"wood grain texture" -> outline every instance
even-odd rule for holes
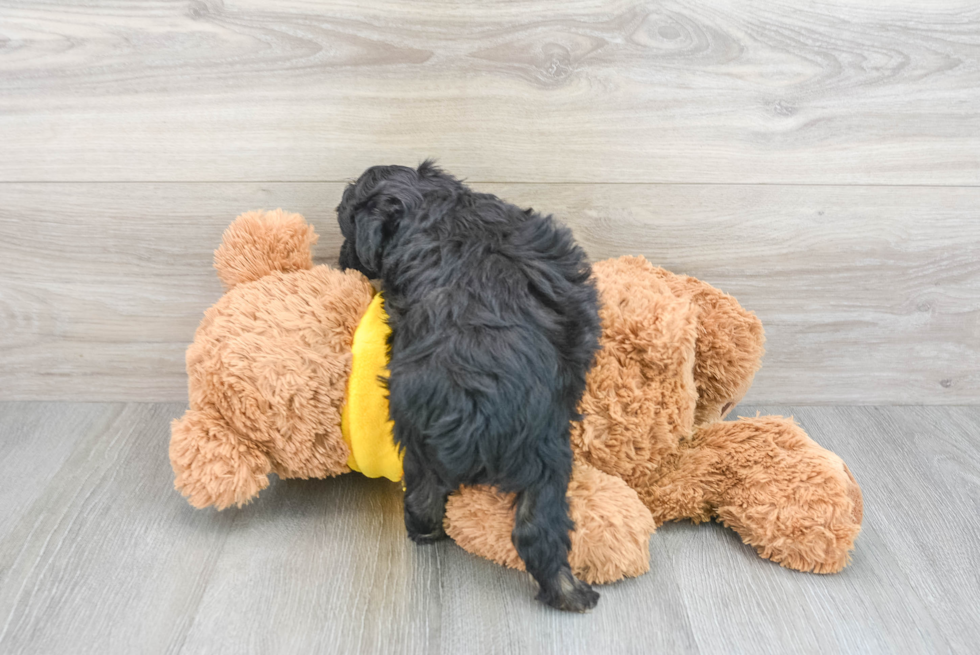
[[[0,652],[11,653],[78,652],[84,647],[112,653],[164,652],[179,645],[191,621],[210,572],[233,525],[235,514],[211,516],[189,512],[175,501],[166,447],[169,437],[169,421],[183,409],[180,405],[105,405],[98,425],[86,430],[45,489],[25,508],[16,524],[0,542]],[[47,451],[59,448],[59,440],[72,437],[71,431],[47,430],[33,434],[34,457],[21,459],[24,468],[41,465]],[[2,406],[25,423],[33,422],[35,414],[52,415],[79,410],[45,404]],[[49,424],[65,425],[63,416]]]
[[[864,489],[865,523],[851,565],[839,575],[821,576],[792,572],[761,559],[732,532],[717,525],[666,524],[651,539],[651,571],[640,578],[605,587],[598,609],[586,616],[567,616],[534,603],[530,578],[470,556],[449,542],[417,548],[404,536],[398,485],[353,474],[329,481],[276,481],[248,508],[220,512],[192,510],[174,490],[166,450],[168,420],[182,412],[182,405],[99,405],[0,403],[0,444],[26,433],[37,448],[15,454],[19,467],[50,470],[46,455],[72,442],[60,464],[19,507],[5,501],[12,481],[0,477],[0,522],[14,527],[0,538],[0,653],[149,653],[529,653],[666,652],[703,653],[895,653],[970,652],[980,636],[973,611],[980,600],[980,535],[972,518],[980,507],[980,407],[823,407],[741,406],[735,414],[792,413],[813,438],[843,457]],[[79,436],[71,435],[70,423],[79,423]]]
[[[478,3],[395,0],[370,2],[113,0],[78,2],[7,0],[0,9],[0,181],[339,181],[379,162],[411,163],[436,155],[451,169],[475,181],[598,182],[693,182],[978,185],[980,179],[980,7],[971,0],[860,2],[829,1],[571,2]]]
[[[68,405],[17,403],[0,405],[0,481],[0,540],[5,537],[59,472],[80,440],[93,433],[101,433],[117,407],[104,404],[76,404]]]
[[[980,391],[980,188],[693,185],[577,185],[477,184],[478,188],[557,215],[568,223],[594,259],[637,253],[675,272],[695,275],[736,296],[744,306],[758,313],[767,327],[768,353],[748,400],[755,402],[838,403],[977,403]],[[334,262],[340,245],[333,211],[343,187],[338,184],[6,184],[0,216],[0,399],[185,401],[184,352],[205,309],[220,297],[221,289],[210,263],[223,231],[237,213],[250,208],[279,206],[305,214],[321,234],[317,261]]]

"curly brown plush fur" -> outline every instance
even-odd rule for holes
[[[576,528],[571,534],[570,566],[577,577],[592,584],[610,582],[621,578],[641,575],[649,569],[648,541],[655,528],[653,518],[638,501],[635,492],[619,478],[605,474],[591,466],[580,462],[574,464],[568,492],[571,516]],[[447,530],[460,547],[506,566],[524,571],[524,566],[509,536],[514,526],[513,498],[509,495],[490,492],[486,487],[463,487],[451,498],[447,508]]]
[[[863,517],[860,489],[841,459],[813,442],[791,418],[761,417],[725,422],[720,420],[743,396],[760,364],[764,340],[761,322],[731,297],[693,278],[673,275],[637,257],[623,257],[593,265],[602,300],[602,348],[589,375],[581,407],[586,419],[571,432],[576,458],[626,482],[649,509],[656,523],[688,519],[696,523],[716,518],[739,533],[760,555],[793,569],[822,573],[837,572],[846,565]],[[496,525],[483,516],[483,523],[467,520],[473,515],[460,510],[461,497],[453,499],[448,510],[449,534],[464,547],[503,564],[510,564],[501,535],[492,541],[486,534],[486,525]],[[472,492],[465,502],[479,502]],[[479,544],[470,538],[479,533]]]
[[[268,473],[274,472],[281,477],[320,478],[346,473],[349,451],[341,435],[340,420],[350,368],[352,334],[374,294],[370,283],[357,272],[344,273],[325,267],[313,267],[309,248],[317,237],[300,215],[254,212],[241,216],[226,232],[222,246],[215,252],[215,267],[229,292],[208,310],[186,355],[190,401],[190,410],[173,424],[170,456],[178,487],[195,507],[243,505],[268,485]]]
[[[841,459],[813,442],[791,418],[762,417],[722,420],[748,389],[764,349],[761,323],[729,296],[693,278],[674,275],[634,256],[597,263],[593,268],[602,303],[603,347],[589,376],[581,407],[588,416],[572,432],[575,463],[567,497],[575,526],[569,560],[576,576],[593,584],[645,573],[649,565],[648,540],[655,526],[670,520],[722,520],[762,555],[792,569],[829,573],[845,567],[863,518],[860,488]],[[284,477],[327,477],[347,472],[347,448],[340,431],[353,331],[374,295],[364,276],[312,265],[309,249],[316,238],[301,217],[280,212],[244,214],[228,229],[214,262],[229,291],[205,316],[187,355],[191,409],[173,424],[170,453],[177,487],[195,507],[243,505],[267,485],[270,471]],[[468,487],[449,498],[445,530],[464,548],[501,564],[521,567],[510,537],[514,521],[512,499],[485,487]]]

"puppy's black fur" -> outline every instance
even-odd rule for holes
[[[517,495],[513,544],[540,587],[539,599],[562,610],[585,611],[595,606],[599,594],[572,576],[568,563],[570,521],[566,495],[572,464],[569,431],[599,339],[598,303],[588,260],[567,229],[548,217],[504,202],[492,195],[474,192],[427,161],[416,170],[400,166],[373,166],[345,190],[337,212],[343,237],[340,264],[381,280],[390,326],[390,376],[387,381],[395,441],[404,452],[405,520],[409,536],[420,544],[444,537],[443,522],[447,495],[461,484],[487,484]]]

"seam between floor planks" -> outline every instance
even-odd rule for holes
[[[959,519],[980,501],[980,407],[827,407],[739,406],[735,414],[793,414],[813,438],[846,460],[865,491],[865,525],[850,567],[837,576],[798,574],[762,560],[733,533],[717,525],[666,524],[651,538],[652,570],[640,578],[605,587],[598,611],[584,617],[561,615],[532,602],[533,589],[526,576],[469,556],[450,543],[418,549],[405,539],[397,486],[350,475],[329,481],[276,481],[252,506],[224,513],[194,511],[174,491],[166,450],[168,419],[183,411],[182,404],[129,404],[0,403],[0,471],[37,470],[44,482],[16,500],[16,525],[0,535],[0,621],[10,627],[0,641],[3,652],[132,652],[159,643],[160,652],[380,652],[393,645],[405,652],[592,653],[615,644],[627,651],[710,652],[915,652],[968,649],[980,636],[970,610],[980,599],[980,555],[973,546],[980,537],[975,525]],[[71,444],[44,469],[33,464],[50,445]],[[8,513],[9,476],[0,485],[0,512]],[[84,434],[67,440],[77,425]]]

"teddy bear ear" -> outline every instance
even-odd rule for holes
[[[227,291],[239,284],[253,281],[277,271],[284,272],[313,268],[311,249],[319,237],[301,215],[277,209],[273,211],[251,211],[241,215],[225,230],[221,246],[214,252],[214,266]]]

